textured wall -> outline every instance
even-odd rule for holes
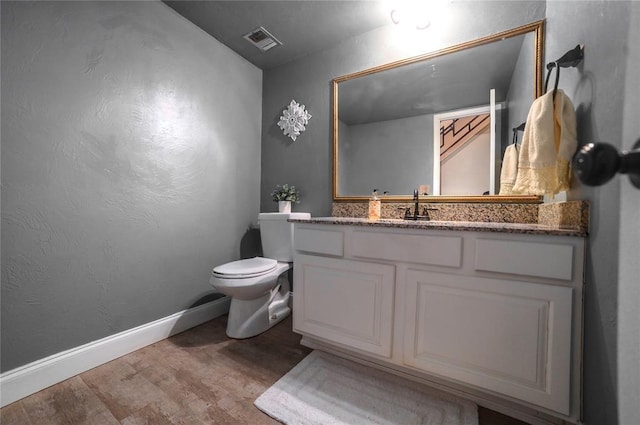
[[[629,96],[638,98],[638,85],[625,83],[625,72],[638,73],[638,63],[628,63],[630,52],[637,49],[637,38],[632,38],[630,17],[632,8],[637,10],[638,5],[627,1],[596,1],[590,2],[552,1],[547,6],[546,62],[554,60],[580,43],[585,45],[585,59],[577,69],[563,69],[559,85],[572,99],[577,112],[579,143],[584,144],[594,141],[611,143],[619,149],[630,146],[631,141],[623,138],[623,119],[625,115],[625,99]],[[587,257],[584,326],[584,422],[589,425],[638,423],[638,417],[633,421],[622,421],[617,408],[619,395],[617,349],[628,338],[637,339],[637,335],[618,335],[618,306],[619,292],[625,283],[622,271],[634,266],[624,262],[620,246],[620,234],[638,228],[638,209],[631,210],[631,204],[625,205],[621,196],[621,178],[617,177],[605,185],[593,188],[582,186],[576,181],[568,198],[589,200],[591,205],[591,223]],[[633,262],[637,264],[639,242],[628,242],[633,256]],[[638,112],[637,108],[627,111],[628,116],[637,122]],[[627,217],[625,226],[621,227],[621,207]],[[624,374],[633,373],[639,368],[636,356],[633,371],[619,371]],[[638,317],[636,309],[635,326],[637,330]],[[635,274],[635,286],[639,282]],[[632,196],[638,197],[638,190]]]
[[[424,183],[432,187],[433,175],[433,145],[425,143],[425,139],[433,139],[433,114],[363,124],[351,125],[346,133],[340,133],[340,154],[341,168],[340,195],[363,196],[371,195],[372,189],[377,188],[381,195],[384,191],[396,195],[412,195],[413,189]]]
[[[627,177],[622,177],[620,207],[621,212],[619,233],[620,237],[618,308],[618,362],[619,424],[640,423],[640,341],[640,264],[638,257],[640,250],[640,190],[632,186]],[[622,149],[629,151],[635,142],[640,140],[640,122],[639,118],[640,104],[640,51],[637,47],[637,42],[640,38],[640,2],[632,2],[631,7],[629,30],[627,38],[627,63],[624,102]]]
[[[535,96],[535,91],[532,82],[535,78],[534,73],[534,63],[533,58],[526,49],[522,49],[517,62],[507,97],[507,120],[505,120],[503,128],[502,153],[503,155],[507,146],[512,143],[513,133],[512,129],[525,122],[531,105],[531,101]],[[533,34],[529,33],[522,45],[533,44]],[[523,132],[518,132],[518,142],[522,141]]]
[[[294,206],[295,210],[306,211],[318,216],[330,215],[332,200],[332,158],[330,82],[333,78],[400,59],[437,50],[441,48],[505,30],[544,18],[546,1],[472,1],[449,3],[452,13],[433,20],[429,29],[409,39],[399,39],[394,27],[387,26],[353,38],[339,45],[290,63],[265,71],[263,93],[261,210],[273,212],[277,208],[268,195],[277,183],[292,183],[302,190],[301,203]],[[292,98],[305,105],[313,116],[305,132],[294,143],[286,139],[276,125],[280,115]]]
[[[593,188],[581,186],[577,181],[569,196],[574,199],[588,199],[591,204],[591,226],[587,258],[584,336],[584,412],[586,424],[630,424],[639,422],[637,401],[639,393],[637,380],[640,355],[638,330],[640,319],[638,313],[638,224],[640,220],[638,205],[638,191],[630,188],[627,178],[618,176],[603,186]],[[621,149],[629,149],[634,140],[640,136],[638,129],[638,98],[640,94],[638,81],[637,28],[639,3],[625,1],[581,2],[578,8],[574,2],[554,2],[547,5],[547,61],[556,59],[579,43],[585,44],[585,59],[578,69],[563,70],[559,85],[572,98],[577,111],[579,141],[583,143],[596,142],[607,142]],[[626,414],[618,410],[620,396],[627,402]],[[624,363],[618,363],[619,347],[624,351]],[[623,388],[618,376],[624,376],[627,383]]]
[[[192,305],[213,289],[207,284],[212,266],[239,257],[240,243],[248,225],[256,220],[259,203],[262,72],[159,2],[2,2],[2,367],[3,371],[168,315]]]

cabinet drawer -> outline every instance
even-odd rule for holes
[[[311,228],[296,226],[294,234],[294,246],[295,250],[329,255],[343,256],[344,250],[343,231],[322,230]]]
[[[402,234],[392,233],[377,233],[361,231],[354,231],[352,239],[352,254],[357,257],[369,258],[452,267],[460,267],[462,260],[462,237]]]
[[[532,242],[479,239],[476,241],[475,258],[475,269],[478,270],[564,280],[570,281],[573,276],[573,268],[574,250],[572,245]]]

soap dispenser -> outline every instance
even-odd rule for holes
[[[371,197],[369,201],[368,210],[368,220],[374,221],[380,219],[381,211],[381,202],[378,196],[377,189],[374,189]]]

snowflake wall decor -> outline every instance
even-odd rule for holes
[[[300,105],[294,100],[292,100],[287,109],[283,110],[283,114],[280,118],[278,125],[284,132],[284,136],[289,136],[294,142],[301,132],[305,130],[310,118],[313,117],[305,109],[305,105]]]

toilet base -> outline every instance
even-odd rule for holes
[[[290,314],[291,310],[289,306],[290,292],[290,287],[287,275],[287,271],[278,277],[278,285],[271,291],[259,298],[251,300],[243,300],[232,297],[228,318],[226,333],[230,338],[239,339],[243,339],[252,337],[264,332],[280,322]]]

